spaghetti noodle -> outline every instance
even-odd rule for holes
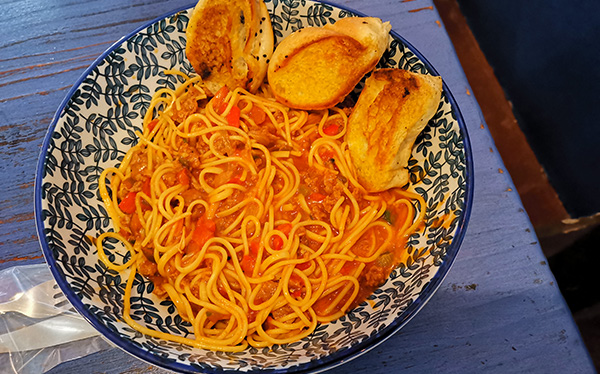
[[[101,196],[113,221],[115,230],[101,235],[96,241],[99,258],[111,269],[118,271],[129,269],[123,317],[130,326],[144,334],[201,348],[222,351],[242,351],[248,346],[262,347],[293,342],[311,334],[318,324],[335,320],[366,298],[388,277],[391,270],[404,260],[406,239],[422,221],[425,204],[422,197],[399,188],[370,195],[358,184],[344,139],[348,113],[342,108],[312,112],[288,109],[269,96],[268,86],[263,86],[256,96],[238,88],[230,92],[224,87],[212,98],[199,77],[190,78],[179,72],[168,71],[183,76],[186,81],[175,90],[164,88],[156,92],[144,119],[143,133],[138,132],[139,142],[127,152],[118,168],[108,168],[102,173],[99,185]],[[155,293],[172,301],[181,317],[193,326],[194,338],[186,338],[149,329],[131,318],[131,298],[134,279],[137,272],[153,281]],[[129,253],[122,264],[111,261],[104,244],[108,237],[122,242]]]

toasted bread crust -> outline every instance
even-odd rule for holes
[[[196,6],[185,33],[187,37],[186,52],[187,57],[194,69],[207,83],[217,88],[226,85],[231,89],[241,87],[251,92],[255,92],[265,79],[268,61],[273,51],[273,35],[269,16],[264,2],[257,0],[200,0]]]
[[[315,110],[333,107],[344,99],[354,88],[364,75],[374,68],[387,46],[389,37],[389,24],[384,24],[377,18],[350,18],[340,20],[335,24],[320,28],[310,27],[296,31],[284,39],[274,51],[268,70],[268,78],[273,94],[277,100],[293,108]]]
[[[405,185],[408,181],[407,164],[411,154],[414,141],[435,113],[439,104],[442,87],[442,78],[418,74],[399,69],[378,69],[369,77],[349,120],[346,138],[352,160],[356,168],[359,182],[369,191],[375,192]]]
[[[349,93],[368,70],[370,66],[363,66],[360,56],[366,48],[353,38],[336,32],[317,28],[303,30],[301,35],[309,38],[298,38],[299,44],[287,44],[285,55],[274,55],[269,70],[269,82],[276,99],[288,106],[300,109],[324,109],[334,106],[339,102]],[[310,67],[310,73],[304,71],[305,67]]]
[[[364,46],[368,47],[369,56],[364,57],[369,60],[369,64],[377,63],[387,48],[389,41],[389,33],[391,29],[391,25],[387,22],[383,23],[380,19],[372,17],[352,17],[340,19],[334,24],[327,24],[324,28],[339,32],[354,38]]]

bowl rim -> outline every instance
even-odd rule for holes
[[[443,89],[454,112],[462,136],[465,161],[465,196],[464,205],[452,242],[446,251],[446,258],[435,274],[423,288],[418,296],[401,314],[402,318],[397,318],[381,331],[370,336],[357,344],[322,358],[289,368],[281,369],[262,369],[243,371],[247,373],[267,372],[276,373],[317,373],[332,369],[358,357],[378,346],[402,329],[424,306],[436,292],[447,275],[455,260],[465,235],[471,214],[474,186],[473,159],[471,146],[466,124],[455,99],[444,80]],[[61,275],[44,234],[44,221],[42,217],[42,184],[48,149],[52,135],[67,105],[84,80],[107,56],[133,36],[152,25],[178,13],[194,7],[195,2],[172,10],[139,26],[129,33],[121,37],[97,57],[75,82],[58,107],[45,135],[38,159],[34,191],[34,211],[37,235],[46,262],[54,278],[64,294],[82,317],[86,320],[107,339],[125,352],[141,360],[166,369],[186,373],[198,373],[193,367],[168,359],[164,359],[121,338],[114,332],[96,320],[69,286],[68,282]],[[432,75],[440,75],[422,53],[395,31],[391,30],[391,35],[405,44],[408,49],[418,57]],[[349,7],[326,0],[312,0],[364,17],[368,15]],[[239,372],[234,369],[226,369],[212,367],[201,369],[207,373],[228,373]]]

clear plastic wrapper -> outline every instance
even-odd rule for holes
[[[94,332],[90,325],[76,312],[72,309],[68,301],[63,302],[59,288],[39,287],[34,295],[26,292],[49,281],[53,282],[53,278],[46,264],[13,267],[0,271],[0,307],[6,307],[6,303],[12,300],[25,298],[33,302],[23,303],[26,307],[21,312],[0,309],[0,372],[24,374],[33,373],[44,373],[61,363],[91,354],[112,347],[101,336]],[[25,314],[35,315],[36,319]]]

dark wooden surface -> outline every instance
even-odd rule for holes
[[[533,229],[495,146],[437,11],[430,0],[343,0],[338,3],[391,22],[392,26],[426,56],[442,76],[457,100],[467,124],[474,154],[475,195],[469,228],[456,262],[438,291],[420,313],[400,332],[368,353],[331,371],[337,373],[491,372],[587,373],[594,372],[589,356],[542,253]],[[5,0],[0,15],[0,167],[0,180],[4,181],[3,195],[0,199],[0,268],[44,262],[37,240],[33,210],[33,195],[36,165],[41,144],[55,111],[71,86],[88,66],[110,45],[139,26],[172,10],[191,3],[186,0],[135,0],[126,2],[114,0],[44,2],[27,0]],[[65,363],[53,369],[52,373],[114,373],[137,372],[158,373],[163,371],[113,348]]]
[[[506,98],[506,93],[496,78],[494,71],[481,50],[462,13],[456,0],[434,0],[457,54],[475,96],[500,154],[513,179],[514,183],[538,235],[555,231],[561,226],[561,221],[570,217],[537,158],[514,115],[512,105]]]

